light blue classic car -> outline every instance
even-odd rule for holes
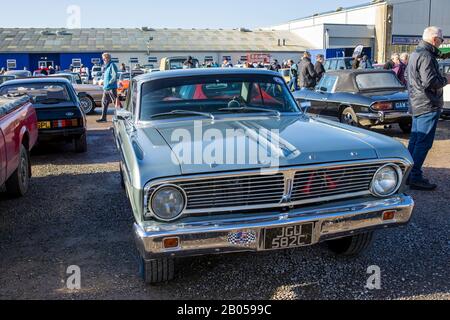
[[[133,78],[123,109],[117,111],[114,120],[115,140],[120,153],[122,182],[128,196],[135,219],[134,233],[140,257],[142,275],[146,283],[156,283],[171,280],[174,276],[174,258],[201,255],[286,249],[326,242],[334,253],[355,256],[366,249],[371,242],[374,230],[407,224],[410,220],[414,205],[413,199],[404,193],[404,186],[413,162],[405,146],[391,138],[361,129],[318,118],[313,119],[305,115],[295,101],[279,73],[252,69],[192,69],[148,74]]]

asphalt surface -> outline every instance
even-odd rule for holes
[[[450,279],[448,273],[450,269],[450,121],[441,121],[435,146],[426,164],[426,176],[440,184],[439,190],[431,193],[411,192],[418,204],[411,224],[405,227],[378,232],[373,246],[363,255],[355,259],[337,258],[322,245],[285,251],[190,258],[176,261],[176,279],[172,282],[155,286],[145,286],[138,275],[137,256],[131,230],[133,221],[130,207],[119,180],[118,156],[108,124],[100,126],[93,121],[99,116],[90,116],[89,149],[87,154],[75,154],[70,145],[58,144],[38,147],[32,154],[33,178],[29,193],[22,199],[8,199],[5,193],[0,193],[0,299],[249,299],[450,299]],[[81,267],[81,289],[74,291],[67,290],[66,283],[69,276],[66,272],[71,264]],[[381,290],[369,290],[365,288],[369,275],[366,269],[375,265],[381,269]],[[406,137],[395,127],[384,132],[406,143]]]

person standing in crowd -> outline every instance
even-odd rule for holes
[[[390,57],[392,58],[388,61],[386,63],[383,68],[385,70],[392,70],[395,66],[395,64],[393,60],[395,54],[394,54]]]
[[[231,68],[234,66],[228,61],[229,60],[225,58],[222,65],[222,68]]]
[[[111,103],[115,103],[117,98],[117,92],[118,84],[117,86],[118,74],[118,69],[116,65],[111,60],[111,55],[108,53],[104,53],[102,56],[104,62],[105,68],[102,81],[100,82],[104,89],[102,101],[102,115],[101,119],[97,120],[98,123],[107,122],[107,116],[108,108]]]
[[[300,70],[299,74],[300,80],[300,85],[303,90],[303,88],[310,89],[314,89],[316,85],[316,83],[317,75],[315,71],[314,66],[311,61],[311,55],[309,52],[305,52],[303,56],[303,58],[300,64]]]
[[[440,73],[437,59],[440,53],[439,48],[444,41],[442,29],[433,26],[425,29],[422,40],[415,52],[411,55],[407,69],[408,79],[408,88],[410,96],[410,107],[413,118],[412,132],[409,144],[409,150],[414,161],[414,165],[408,182],[412,190],[434,191],[438,186],[431,183],[424,178],[422,168],[427,156],[433,145],[437,127],[441,112],[444,104],[443,97],[443,88],[447,85],[449,80]]]
[[[3,75],[6,71],[4,67],[2,67],[0,71],[0,75]]]
[[[400,60],[406,67],[409,63],[409,54],[405,52],[401,54],[400,56]]]
[[[325,58],[324,60],[324,55],[320,54],[319,53],[316,57],[316,63],[314,69],[317,75],[317,77],[316,82],[319,83],[326,71],[323,65]]]
[[[121,72],[126,72],[127,71],[125,63],[122,63],[120,69]]]
[[[397,77],[400,81],[402,84],[406,86],[406,79],[405,75],[406,69],[406,65],[401,61],[400,56],[398,53],[394,53],[392,56],[392,61],[394,64],[394,68],[393,66],[392,71],[394,71]]]
[[[291,91],[295,91],[299,90],[298,83],[298,79],[299,73],[298,66],[293,60],[289,60],[288,62],[288,66],[290,70],[290,80],[288,84],[288,86]]]
[[[190,56],[189,55],[187,59],[183,64],[183,69],[193,69],[194,67],[193,58]]]
[[[52,68],[54,67],[50,65],[48,69],[50,69],[48,71],[50,75],[52,75],[56,73],[54,68]]]
[[[281,68],[281,67],[277,59],[274,59],[274,60],[271,65],[270,70],[278,72]]]
[[[361,63],[360,61],[359,69],[372,69],[373,67],[370,61],[368,56],[366,55],[365,54],[362,58]]]

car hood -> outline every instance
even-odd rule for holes
[[[155,128],[175,154],[171,157],[177,159],[182,174],[207,173],[307,165],[347,161],[377,159],[378,155],[375,147],[367,141],[368,135],[363,132],[353,131],[351,127],[334,126],[330,123],[320,121],[304,116],[290,116],[279,118],[257,117],[231,118],[216,120],[190,120],[163,122],[154,122],[152,126],[147,129],[143,127],[144,132],[148,129],[148,136]],[[244,145],[237,143],[235,137],[231,135],[229,130],[242,130],[248,132],[245,136],[248,142]],[[236,157],[232,160],[226,158],[230,154],[241,155],[241,162]],[[201,138],[209,135],[214,135],[218,137],[215,145],[212,138]],[[261,151],[264,156],[257,156],[251,159],[248,154],[256,154]],[[223,157],[214,151],[215,148],[223,150]],[[257,147],[258,152],[249,152],[250,146]],[[271,133],[272,138],[267,139],[267,131],[278,130]],[[196,154],[200,161],[193,156],[184,156],[188,153]],[[211,160],[201,155],[212,155]],[[242,152],[246,154],[244,162],[242,160]],[[275,156],[271,158],[266,156],[271,154]]]

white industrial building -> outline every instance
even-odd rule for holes
[[[106,52],[112,53],[113,60],[117,63],[148,65],[158,68],[162,58],[173,56],[192,56],[202,63],[210,61],[220,63],[226,58],[233,63],[246,61],[248,57],[255,58],[277,59],[281,61],[289,59],[299,60],[300,56],[308,47],[299,37],[289,31],[256,30],[251,30],[243,28],[230,30],[214,29],[156,29],[145,27],[142,28],[128,29],[93,28],[89,29],[52,29],[22,28],[0,28],[0,68],[37,70],[39,67],[60,66],[65,69],[72,65],[78,65],[83,64],[90,67],[94,64],[101,62],[101,53]]]
[[[338,8],[334,11],[315,14],[314,15],[265,28],[267,30],[289,31],[301,38],[303,43],[309,43],[309,50],[318,49],[328,50],[338,48],[353,48],[361,44],[371,49],[372,56],[375,60],[384,62],[393,52],[412,52],[420,40],[424,30],[427,26],[434,25],[440,26],[448,36],[447,43],[450,38],[450,0],[380,0],[348,8]]]

